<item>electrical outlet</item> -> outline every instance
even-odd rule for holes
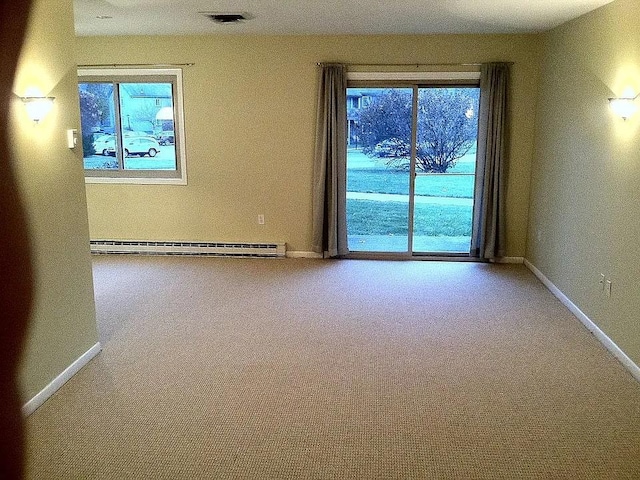
[[[605,276],[604,274],[600,274],[599,281],[599,286],[601,291],[604,291],[605,289]]]
[[[264,214],[259,214],[258,217],[258,224],[260,225],[264,225],[265,223],[265,219]]]
[[[606,280],[605,285],[605,289],[607,297],[610,297],[611,295],[612,283],[610,280]]]

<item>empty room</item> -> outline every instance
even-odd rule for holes
[[[10,263],[33,273],[30,315],[17,370],[23,438],[17,469],[28,479],[391,478],[640,478],[640,260],[634,251],[640,237],[640,0],[476,1],[315,1],[32,0],[6,117],[12,169],[25,211],[31,262]]]

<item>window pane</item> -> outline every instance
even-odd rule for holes
[[[83,146],[84,169],[118,169],[118,162],[115,156],[115,116],[113,96],[114,89],[112,83],[79,83],[79,95],[81,115],[81,126]]]
[[[463,87],[441,88],[419,88],[418,109],[413,245],[414,252],[469,253],[470,249],[474,195],[479,92],[478,88]]]
[[[347,88],[348,103],[347,196],[346,208],[348,245],[349,251],[372,252],[408,252],[410,163],[412,122],[412,104],[413,92],[411,88]]]
[[[122,131],[123,162],[125,170],[176,170],[176,156],[173,107],[173,87],[171,83],[119,83],[120,111],[120,120]]]
[[[182,99],[182,71],[178,69],[100,69],[79,69],[79,90],[82,109],[82,124],[85,166],[85,176],[88,183],[113,183],[186,184],[186,163],[184,139]]]

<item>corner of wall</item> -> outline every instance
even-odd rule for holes
[[[30,21],[13,89],[19,98],[32,88],[38,88],[43,94],[55,96],[53,110],[39,123],[34,125],[27,117],[21,101],[17,98],[12,102],[10,134],[17,179],[27,214],[32,248],[36,290],[27,343],[23,356],[20,374],[24,398],[30,399],[44,388],[97,342],[97,334],[84,179],[80,152],[75,152],[67,147],[66,128],[79,128],[79,118],[72,0],[34,0]]]

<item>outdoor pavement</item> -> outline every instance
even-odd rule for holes
[[[407,252],[408,244],[408,237],[399,235],[348,235],[348,247],[351,252]],[[468,236],[415,236],[413,240],[413,251],[423,253],[463,253],[468,254],[470,250],[470,242],[471,238]]]
[[[409,203],[409,195],[397,194],[369,193],[361,192],[347,192],[347,199],[382,201],[388,201]],[[473,200],[469,198],[439,197],[416,195],[414,202],[417,204],[451,205],[460,206],[464,206],[473,207]]]

